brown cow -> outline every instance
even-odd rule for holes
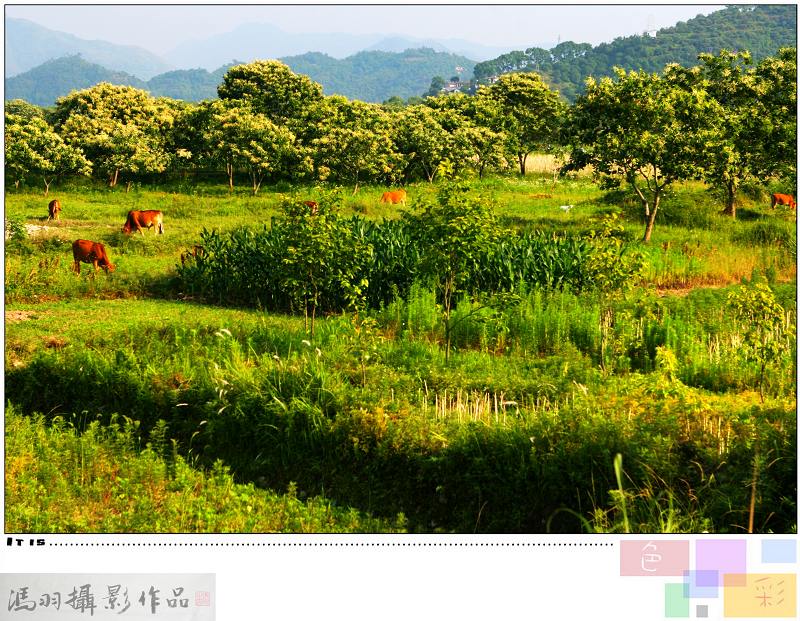
[[[401,190],[384,192],[381,198],[381,203],[390,203],[395,204],[402,203],[404,206],[406,203],[406,191],[403,189],[399,189]]]
[[[108,273],[114,271],[115,267],[110,261],[103,244],[87,240],[79,239],[73,242],[72,246],[74,261],[74,271],[80,275],[80,262],[93,263],[95,272],[101,267]]]
[[[792,195],[776,193],[771,195],[771,207],[774,209],[777,204],[786,205],[792,209],[796,209],[796,204],[794,199]]]
[[[122,229],[122,233],[129,234],[133,231],[139,232],[144,236],[143,229],[145,228],[149,229],[154,227],[157,228],[159,234],[163,234],[163,216],[161,211],[155,210],[149,210],[141,211],[133,210],[128,212],[126,222]]]
[[[59,220],[59,214],[62,209],[60,202],[56,198],[48,204],[48,214],[49,212],[48,220]]]

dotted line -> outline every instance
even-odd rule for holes
[[[194,542],[185,543],[177,542],[88,542],[52,542],[47,545],[54,547],[561,547],[614,547],[616,543],[574,543],[570,542],[528,543],[512,542],[508,543],[480,542],[471,543],[457,542],[450,543],[444,542],[344,542],[340,543],[322,542],[228,542],[224,543]]]

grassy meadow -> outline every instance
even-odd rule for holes
[[[737,221],[719,215],[722,205],[701,183],[680,184],[664,199],[650,244],[639,243],[645,227],[639,204],[621,191],[602,192],[587,174],[554,180],[551,159],[531,157],[527,177],[499,176],[471,182],[475,192],[492,197],[502,227],[585,236],[608,214],[620,214],[624,242],[645,256],[641,281],[622,294],[522,286],[505,307],[481,307],[463,297],[453,311],[452,354],[446,357],[441,307],[434,292],[415,283],[406,295],[361,313],[325,313],[310,336],[303,317],[204,299],[181,277],[181,254],[199,243],[203,229],[227,233],[243,226],[260,231],[278,217],[283,199],[319,200],[319,187],[264,187],[255,198],[241,187],[231,196],[224,185],[176,180],[162,186],[135,185],[129,190],[67,181],[44,198],[39,190],[6,190],[6,226],[16,232],[5,248],[6,528],[9,532],[761,532],[796,532],[796,227],[794,211],[770,209],[767,189],[751,189],[740,197]],[[761,335],[776,354],[763,361],[753,356],[753,324],[736,318],[728,298],[759,283],[768,286],[780,315]],[[385,188],[367,186],[343,195],[341,212],[379,222],[399,218],[401,208],[378,202]],[[80,277],[72,272],[71,242],[79,238],[103,242],[117,270],[108,275],[83,264]],[[160,209],[166,234],[125,235],[120,231],[129,209]],[[408,210],[436,198],[437,183],[408,185]],[[55,197],[63,204],[60,222],[46,222],[47,202]]]

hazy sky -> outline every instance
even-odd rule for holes
[[[586,5],[449,5],[441,3],[437,5],[303,5],[285,6],[243,5],[67,5],[5,5],[5,17],[25,18],[51,29],[67,32],[85,39],[100,39],[122,44],[138,45],[156,53],[164,53],[184,41],[227,32],[244,23],[259,22],[270,23],[287,32],[337,32],[359,34],[399,34],[421,38],[460,38],[488,45],[507,46],[523,49],[531,45],[568,40],[595,45],[618,37],[642,33],[645,29],[667,27],[696,16],[721,9],[724,5]]]

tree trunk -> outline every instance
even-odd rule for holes
[[[48,197],[50,181],[49,183],[46,178],[43,178],[43,179],[45,186],[45,190],[44,194],[45,198],[47,195]]]
[[[118,179],[119,171],[118,167],[111,176],[109,182],[109,187],[113,188],[114,187],[116,186]]]
[[[126,185],[126,194],[129,193],[132,183],[132,182],[133,181],[129,180]]]
[[[526,173],[526,164],[528,153],[518,153],[518,157],[520,168],[520,173],[523,177]]]
[[[724,215],[728,215],[735,219],[736,217],[736,209],[735,200],[737,187],[735,183],[732,181],[726,184],[726,207],[721,213]]]
[[[652,210],[648,212],[649,203],[645,202],[646,213],[648,217],[646,228],[643,240],[646,243],[650,241],[659,204],[659,197],[658,191],[654,197]]]
[[[234,172],[232,163],[226,163],[226,171],[228,175],[229,181],[229,194],[232,194],[234,185],[233,174]]]

